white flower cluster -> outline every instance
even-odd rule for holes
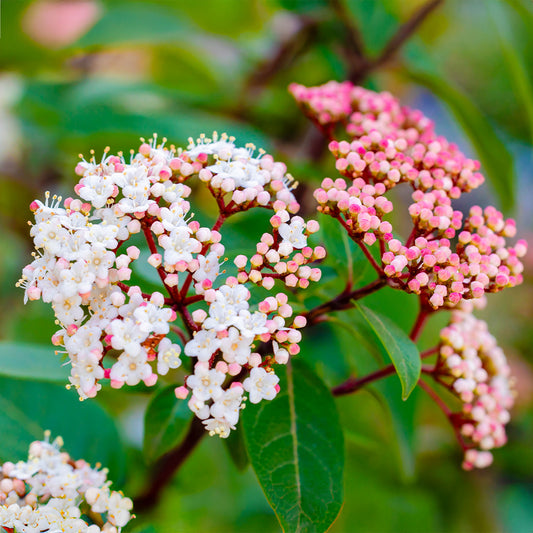
[[[203,311],[196,313],[196,319],[201,328],[185,346],[185,355],[197,358],[193,374],[186,379],[186,386],[176,388],[177,398],[186,398],[191,390],[192,394],[188,406],[201,419],[210,433],[226,438],[236,425],[247,392],[250,402],[257,403],[263,399],[272,400],[279,390],[278,379],[271,367],[272,363],[285,364],[291,355],[298,353],[301,333],[295,329],[305,325],[305,319],[299,315],[289,327],[285,322],[294,314],[285,294],[280,293],[275,297],[269,297],[260,303],[258,311],[251,312],[249,304],[250,293],[246,287],[239,285],[236,279],[232,278],[218,290],[210,290],[207,296],[209,302],[209,313]],[[264,343],[272,340],[274,355],[263,358],[259,352],[258,343]],[[246,368],[251,368],[250,375],[242,382],[237,380]],[[224,389],[223,384],[228,382],[230,386]]]
[[[463,468],[468,469],[475,467],[482,468],[492,464],[492,454],[487,450],[503,446],[507,441],[505,426],[510,420],[509,411],[514,403],[514,394],[509,366],[503,350],[498,346],[495,338],[490,334],[486,323],[465,310],[452,311],[451,323],[440,332],[441,342],[437,367],[438,374],[451,378],[451,389],[463,402],[462,412],[454,416],[461,433],[465,438],[472,442],[472,447],[466,450]]]
[[[58,438],[50,444],[48,433],[45,440],[33,442],[30,446],[28,461],[16,463],[5,463],[0,469],[0,526],[21,533],[61,533],[65,532],[80,533],[119,533],[131,518],[132,501],[121,493],[109,490],[110,483],[107,479],[107,471],[94,469],[83,460],[73,461],[67,453],[60,451],[62,440]],[[88,514],[102,525],[87,523],[81,514]]]
[[[122,155],[109,155],[107,148],[101,162],[84,160],[75,168],[81,179],[74,189],[80,198],[46,198],[46,203],[35,201],[30,205],[36,219],[31,229],[37,251],[34,261],[24,269],[20,285],[26,289],[26,300],[40,299],[51,304],[61,328],[52,338],[55,346],[63,346],[71,365],[70,381],[82,399],[96,396],[105,379],[115,388],[142,382],[151,387],[160,377],[181,366],[181,351],[193,359],[194,375],[186,379],[189,389],[196,391],[190,404],[193,411],[206,420],[207,429],[226,436],[237,420],[245,389],[252,400],[274,397],[275,384],[270,362],[287,362],[284,353],[294,355],[301,335],[293,329],[301,317],[286,325],[293,312],[284,293],[264,300],[255,312],[249,309],[250,294],[243,284],[258,284],[270,291],[278,280],[287,287],[304,289],[320,278],[320,270],[308,264],[325,257],[324,248],[308,246],[307,237],[319,229],[318,224],[292,215],[300,208],[290,190],[292,179],[286,175],[286,167],[261,151],[254,159],[254,147],[237,148],[231,137],[214,135],[213,139],[202,137],[185,151],[157,143],[157,137],[143,143],[127,164]],[[229,276],[221,267],[225,250],[220,229],[228,217],[255,207],[272,209],[271,233],[265,233],[249,257],[243,254],[236,257],[237,277]],[[189,200],[192,178],[207,188],[216,201],[218,216],[212,227],[203,227],[194,218]],[[161,292],[146,292],[131,281],[135,262],[145,260],[155,269],[161,282]],[[200,392],[193,379],[208,380],[203,371],[214,379],[218,388],[208,395]],[[149,255],[146,259],[137,246],[125,244],[133,236],[144,236]],[[239,397],[237,375],[243,373],[244,379]],[[264,359],[258,353],[257,341],[263,341]]]
[[[213,158],[213,162],[200,171],[199,178],[208,184],[213,190],[231,194],[231,201],[238,205],[254,202],[262,207],[276,200],[284,203],[290,212],[297,212],[299,207],[291,190],[297,186],[284,163],[274,161],[272,157],[259,149],[259,157],[254,157],[255,147],[251,142],[243,148],[234,146],[234,138],[223,134],[220,138],[215,132],[212,139],[201,136],[195,143],[191,137],[186,153],[190,161],[203,161],[206,157]]]

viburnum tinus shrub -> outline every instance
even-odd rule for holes
[[[30,205],[36,219],[31,229],[36,249],[34,261],[25,268],[20,282],[29,300],[41,299],[51,304],[60,328],[52,339],[71,367],[70,384],[83,399],[94,398],[104,385],[117,389],[142,383],[156,391],[145,418],[145,453],[153,459],[160,456],[155,483],[138,499],[140,509],[152,502],[176,469],[205,434],[228,437],[242,417],[246,453],[269,500],[285,531],[326,530],[342,508],[343,437],[333,397],[351,393],[374,381],[397,372],[405,398],[420,384],[446,413],[464,453],[463,468],[486,467],[493,461],[490,450],[503,445],[514,394],[507,360],[484,322],[474,317],[473,310],[485,304],[485,294],[520,284],[525,242],[508,243],[517,229],[494,208],[472,207],[467,217],[453,207],[453,201],[484,183],[478,164],[434,132],[433,123],[420,112],[403,107],[389,93],[375,93],[348,83],[331,82],[320,87],[290,86],[297,103],[328,139],[339,177],[325,179],[314,192],[318,212],[336,221],[338,231],[325,236],[317,222],[297,216],[300,207],[292,191],[296,184],[284,165],[251,145],[240,146],[228,135],[203,137],[180,149],[152,137],[128,158],[105,151],[101,160],[82,160],[77,167],[76,198],[48,198]],[[391,363],[366,376],[353,377],[329,389],[308,363],[299,343],[313,325],[357,306],[373,335],[391,358]],[[347,236],[360,249],[375,272],[375,280],[356,288],[349,276],[341,293],[330,299],[320,290],[321,266],[326,260],[326,249]],[[419,313],[408,336],[394,324],[394,317],[382,316],[354,302],[386,286],[411,294],[420,301]],[[269,211],[267,231],[258,227],[256,246],[236,253],[226,221],[249,211]],[[451,309],[450,324],[435,336],[435,347],[420,353],[415,344],[430,315]],[[412,223],[406,239],[393,226],[392,212],[403,205],[392,201],[388,191],[400,186],[411,190],[411,201],[404,218]],[[204,202],[207,194],[212,198],[213,221],[207,226],[194,217],[194,197]],[[147,265],[157,277],[158,291],[139,282],[135,274],[138,264]],[[457,398],[452,408],[421,375]],[[301,292],[306,291],[322,301],[310,309]]]

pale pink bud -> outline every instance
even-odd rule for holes
[[[142,381],[144,382],[146,386],[150,387],[155,385],[158,379],[158,375],[154,373],[153,373],[145,379]]]
[[[275,282],[274,278],[270,277],[266,276],[268,277],[264,277],[262,281],[262,285],[265,289],[270,290],[274,287],[275,283]]]
[[[186,399],[189,393],[189,391],[186,386],[182,386],[175,388],[175,391],[174,391],[177,398],[178,399]]]
[[[211,303],[215,301],[216,299],[216,292],[214,289],[210,289],[206,291],[204,295],[204,300],[209,303]]]
[[[314,254],[313,254],[315,259],[322,259],[326,257],[326,250],[321,246],[317,246],[314,250]]]
[[[262,275],[260,271],[256,270],[251,270],[249,274],[249,278],[252,283],[257,283],[262,280]]]
[[[296,286],[298,283],[298,278],[293,274],[289,274],[285,279],[285,284],[289,287],[296,287]]]
[[[141,225],[139,221],[135,219],[133,220],[132,220],[127,224],[127,228],[130,234],[136,234],[140,232],[141,230]]]
[[[283,305],[287,304],[288,300],[288,298],[287,294],[281,292],[276,294],[276,299],[279,304],[279,305]]]
[[[164,233],[165,230],[161,222],[157,221],[151,225],[151,230],[155,235],[159,235],[163,233]]]
[[[179,281],[179,277],[178,274],[168,274],[165,279],[165,284],[170,287],[174,287],[178,285]]]
[[[182,163],[179,170],[181,175],[185,177],[192,175],[194,173],[194,169],[192,165],[189,163]]]
[[[228,367],[228,371],[227,371],[231,376],[235,376],[239,374],[240,373],[242,369],[241,365],[240,365],[236,363],[230,363]]]
[[[266,191],[261,191],[257,196],[256,200],[259,205],[267,205],[270,200],[270,194]]]
[[[157,253],[155,254],[151,254],[147,260],[149,264],[155,268],[158,268],[161,264],[162,258],[161,254]]]
[[[215,367],[215,369],[218,371],[224,374],[228,373],[228,367],[227,363],[223,361],[218,361]]]
[[[262,360],[261,356],[257,353],[252,353],[249,358],[249,363],[251,367],[256,367],[260,365],[262,361]]]
[[[239,272],[237,276],[238,282],[242,284],[247,282],[248,280],[248,275],[246,272],[242,271],[240,272]]]

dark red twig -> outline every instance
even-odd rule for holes
[[[367,384],[391,375],[395,373],[395,369],[392,364],[360,378],[350,378],[343,383],[332,389],[332,394],[335,396],[340,396],[350,394],[358,390]]]
[[[195,417],[192,422],[184,439],[180,445],[161,458],[156,464],[154,468],[151,480],[143,493],[134,500],[134,507],[136,511],[142,511],[151,508],[156,505],[160,498],[162,492],[178,470],[197,446],[201,440],[207,433],[200,419]]]

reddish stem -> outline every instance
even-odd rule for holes
[[[365,385],[372,382],[386,377],[395,373],[395,369],[392,364],[385,367],[360,378],[350,378],[343,383],[333,388],[331,393],[335,396],[340,396],[349,394],[355,392]]]
[[[452,412],[446,404],[438,395],[427,383],[420,379],[418,382],[421,388],[425,390],[426,392],[433,400],[439,407],[447,417],[449,420],[452,415]]]
[[[453,419],[454,415],[450,409],[446,404],[430,386],[421,379],[420,379],[418,383],[434,401],[446,416],[451,424],[455,434],[457,440],[464,451],[472,447],[465,443],[464,439],[460,432],[459,428],[453,423]]]
[[[416,342],[421,334],[429,316],[431,311],[428,310],[422,303],[415,322],[413,326],[409,336],[412,341]]]
[[[354,241],[357,243],[364,254],[378,274],[381,275],[383,274],[383,269],[379,266],[370,252],[364,243],[363,243],[359,240]]]
[[[436,347],[433,347],[421,352],[420,355],[421,359],[424,359],[430,357],[435,354],[439,352],[439,346],[434,346]]]
[[[353,307],[353,301],[358,300],[382,288],[387,284],[387,279],[379,278],[363,287],[352,291],[346,290],[330,301],[316,307],[305,314],[309,325],[318,322],[320,316],[333,311],[345,310]]]
[[[184,439],[179,446],[161,458],[155,467],[152,479],[142,495],[136,498],[134,502],[134,506],[137,511],[141,511],[151,508],[159,501],[162,492],[166,486],[180,467],[186,460],[202,439],[207,433],[200,419],[195,417],[192,422]]]

